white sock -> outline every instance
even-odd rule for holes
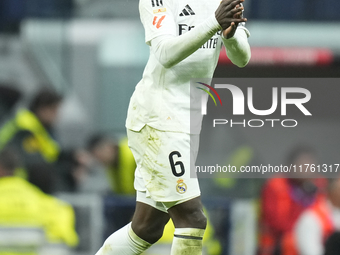
[[[182,255],[186,254],[195,255],[201,255],[202,253],[202,241],[205,229],[187,228],[176,228],[174,233],[174,237],[171,250],[171,255]]]
[[[107,238],[103,245],[100,249],[95,255],[138,255],[142,253],[151,246],[151,244],[143,240],[137,236],[134,232],[131,227],[131,222],[125,226],[117,231]]]

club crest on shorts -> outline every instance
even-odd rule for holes
[[[187,190],[187,185],[184,183],[183,179],[179,179],[177,182],[176,189],[178,193],[182,194],[186,192]]]

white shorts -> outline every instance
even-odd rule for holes
[[[128,143],[130,148],[134,156],[137,166],[135,173],[135,180],[134,185],[137,192],[137,202],[143,197],[142,202],[149,204],[147,200],[150,199],[151,206],[156,207],[154,202],[183,202],[191,199],[200,196],[200,191],[197,178],[190,178],[190,167],[194,167],[198,151],[199,135],[193,135],[182,133],[162,131],[158,130],[146,125],[139,132],[127,129]],[[169,207],[165,205],[166,211]],[[196,171],[191,169],[193,174]],[[179,203],[169,203],[174,205]],[[145,193],[145,196],[139,193]]]

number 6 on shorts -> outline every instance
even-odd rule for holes
[[[185,171],[184,165],[183,162],[179,161],[174,162],[174,155],[176,155],[179,159],[181,156],[181,155],[178,151],[174,151],[169,154],[169,161],[171,166],[172,172],[176,177],[180,177],[180,176],[184,175]],[[176,171],[176,166],[179,165],[181,171],[179,172]]]

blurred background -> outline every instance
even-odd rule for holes
[[[134,206],[133,174],[135,163],[127,145],[124,126],[129,99],[142,74],[150,51],[144,42],[144,31],[139,19],[138,0],[0,0],[0,254],[72,254],[87,255],[94,254],[108,235],[128,222],[132,217]],[[204,245],[206,254],[250,255],[255,254],[302,254],[303,245],[292,237],[296,225],[306,210],[312,210],[319,200],[328,201],[337,209],[337,182],[329,184],[326,180],[254,179],[220,179],[201,179],[202,195],[208,216],[211,220]],[[251,33],[252,58],[248,66],[242,69],[232,66],[225,54],[221,55],[214,77],[261,77],[340,78],[340,4],[338,0],[323,1],[319,0],[245,0],[245,15],[248,19],[247,27]],[[238,128],[225,130],[223,135],[230,146],[224,152],[224,162],[236,165],[308,163],[339,163],[340,123],[338,118],[340,86],[327,92],[330,104],[314,102],[325,115],[322,119],[302,123],[296,132],[277,135],[273,129],[254,130]],[[169,225],[161,242],[146,254],[169,254],[173,226]],[[204,134],[207,140],[218,143],[221,134]],[[325,240],[340,227],[335,225],[325,235],[320,245],[325,247]],[[326,93],[321,86],[318,93]],[[335,243],[340,239],[335,235]]]

